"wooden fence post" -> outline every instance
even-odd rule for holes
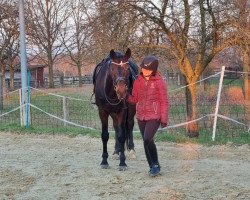
[[[215,137],[217,125],[217,121],[219,108],[220,101],[222,88],[223,87],[223,83],[225,68],[225,66],[222,66],[222,70],[221,72],[219,86],[217,96],[216,106],[215,109],[214,118],[213,129],[212,140],[215,141]]]
[[[22,128],[24,125],[23,118],[23,114],[22,99],[22,89],[19,89],[19,98],[20,112],[20,122]]]
[[[68,114],[69,116],[68,107],[68,101],[67,97],[64,96],[63,99],[63,118],[66,122],[68,119]],[[66,124],[68,123],[64,122],[64,126],[68,125]]]

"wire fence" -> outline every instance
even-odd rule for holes
[[[244,99],[243,80],[243,73],[238,72],[239,77],[233,77],[227,78],[229,74],[235,72],[226,71],[227,76],[223,76],[223,81],[218,110],[218,114],[215,114],[216,106],[218,103],[218,95],[221,72],[205,78],[195,83],[197,93],[196,98],[197,121],[200,133],[203,137],[211,139],[212,135],[215,116],[218,117],[216,128],[216,138],[227,138],[225,139],[235,138],[250,137],[249,129],[250,125],[250,103]],[[101,123],[99,119],[97,107],[93,104],[94,100],[92,97],[93,85],[84,85],[84,88],[72,88],[53,90],[30,88],[30,126],[44,129],[51,128],[59,132],[62,130],[80,129],[78,131],[95,130],[101,131]],[[170,133],[182,135],[186,133],[186,125],[190,123],[187,119],[186,86],[177,86],[172,84],[168,84],[169,112],[169,124],[166,130]],[[15,124],[20,125],[20,99],[19,90],[3,95],[3,104],[0,110],[0,126],[8,126]],[[109,121],[109,130],[113,132],[113,126],[111,118]],[[138,126],[135,122],[134,132],[138,132]]]
[[[20,105],[19,90],[16,90],[16,91],[8,93],[9,94],[3,94],[2,98],[1,96],[2,101],[2,105],[0,105],[0,122],[1,126],[6,125],[12,123],[12,124],[19,123],[20,123],[20,109],[19,107]]]

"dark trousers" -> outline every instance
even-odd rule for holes
[[[160,125],[160,121],[158,120],[154,120],[142,121],[138,120],[138,123],[139,127],[143,140],[144,144],[144,148],[147,160],[150,168],[154,165],[159,165],[158,158],[157,150],[153,138]]]

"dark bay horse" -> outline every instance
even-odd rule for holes
[[[113,50],[110,51],[110,55],[99,64],[96,66],[93,77],[94,88],[95,102],[98,108],[99,115],[102,125],[102,131],[101,136],[103,145],[103,149],[101,167],[104,168],[109,168],[108,160],[107,162],[108,157],[107,144],[109,139],[108,124],[108,119],[110,115],[112,117],[116,141],[115,150],[119,155],[120,162],[119,166],[119,170],[125,170],[127,166],[125,162],[126,159],[124,151],[125,151],[125,142],[127,142],[128,149],[134,149],[133,136],[133,132],[132,134],[134,124],[135,106],[127,104],[125,99],[128,92],[131,93],[132,89],[133,82],[136,77],[138,73],[138,69],[136,64],[129,59],[131,56],[131,51],[129,47],[124,55],[119,52],[116,52]]]

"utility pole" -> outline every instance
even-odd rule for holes
[[[22,108],[20,109],[22,113],[21,116],[22,117],[21,122],[22,122],[21,126],[26,126],[26,106],[25,106],[27,99],[27,64],[26,45],[25,29],[24,6],[24,0],[19,0],[19,20],[20,28],[19,26],[20,34],[20,49],[21,67],[21,86],[22,84],[21,93],[21,102]]]
[[[3,80],[4,78],[2,73],[0,70],[0,111],[3,110]]]

